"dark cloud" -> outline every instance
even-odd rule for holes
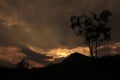
[[[69,48],[74,48],[79,46],[83,46],[83,43],[82,38],[76,38],[71,29],[70,28],[70,22],[69,20],[71,15],[78,15],[84,12],[88,12],[90,11],[98,13],[107,8],[111,10],[113,14],[111,18],[110,19],[110,25],[112,28],[113,29],[111,33],[112,33],[112,38],[111,43],[114,43],[120,41],[120,39],[119,35],[120,35],[119,31],[120,27],[119,29],[120,23],[119,25],[120,18],[120,14],[119,16],[120,10],[119,12],[120,5],[119,7],[120,1],[118,0],[1,0],[0,3],[0,14],[2,17],[2,19],[5,19],[5,24],[1,26],[0,27],[0,45],[19,45],[17,44],[22,45],[29,44],[36,47],[46,49],[44,50],[49,50],[54,48],[58,48],[66,46]]]
[[[0,66],[9,67],[7,66],[11,67],[15,67],[19,61],[20,62],[23,58],[24,59],[28,62],[28,65],[29,63],[31,67],[38,67],[36,66],[41,67],[42,67],[51,63],[51,61],[50,60],[54,58],[40,53],[38,52],[36,52],[27,47],[23,46],[24,47],[20,46],[22,47],[16,47],[10,46],[12,47],[8,46],[10,47],[6,46],[8,47],[4,46],[6,47],[0,47]]]
[[[33,51],[26,47],[22,47],[21,51],[19,51],[26,55],[26,59],[39,63],[46,65],[50,63],[52,62],[48,60],[53,58],[54,57],[47,56],[43,54],[35,52],[36,51]]]

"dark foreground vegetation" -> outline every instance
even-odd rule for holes
[[[61,63],[48,65],[47,67],[34,69],[14,69],[0,68],[0,80],[120,80],[119,77],[120,79],[120,56],[110,56],[104,57],[97,59],[93,59],[89,57],[87,57],[81,54],[75,53],[73,54],[72,54],[62,61]]]

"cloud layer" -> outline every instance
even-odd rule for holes
[[[82,46],[82,40],[81,40],[76,39],[70,28],[70,24],[69,20],[70,16],[74,15],[78,15],[84,12],[90,11],[95,12],[99,12],[107,8],[111,10],[113,14],[112,18],[110,19],[111,23],[111,27],[113,28],[112,34],[113,40],[111,41],[118,41],[120,40],[117,35],[119,35],[119,21],[120,17],[119,15],[120,11],[118,10],[120,1],[116,0],[105,0],[107,1],[101,0],[65,0],[67,1],[61,0],[51,0],[53,1],[45,0],[23,0],[25,1],[19,0],[1,0],[0,3],[0,12],[1,18],[0,16],[1,22],[1,27],[0,25],[1,30],[1,34],[0,36],[2,39],[0,40],[1,44],[22,44],[24,45],[25,43],[42,48],[46,49],[66,46],[74,48],[75,47],[80,45],[81,44]],[[80,43],[79,45],[76,41],[79,41],[80,40]]]
[[[17,64],[18,63],[23,59],[25,59],[29,65],[29,66],[34,67],[42,67],[51,63],[50,59],[52,59],[52,57],[47,56],[40,53],[35,52],[30,49],[27,47],[16,47],[12,46],[14,47],[10,46],[12,47],[0,47],[0,66],[3,66],[7,67],[7,66],[11,67],[15,67]]]
[[[108,44],[115,44],[115,43],[120,41],[120,36],[119,38],[120,32],[119,33],[120,26],[119,22],[120,20],[120,10],[119,12],[120,5],[119,7],[120,1],[118,0],[0,0],[0,46],[2,47],[15,46],[23,47],[27,44],[32,46],[43,50],[44,51],[54,50],[54,49],[58,48],[62,48],[73,49],[78,47],[85,46],[83,43],[83,39],[82,38],[78,38],[74,35],[72,30],[70,28],[70,22],[69,20],[71,15],[77,15],[81,14],[85,12],[89,12],[90,11],[98,13],[102,11],[104,9],[109,9],[111,10],[113,14],[111,18],[110,19],[110,27],[113,29],[111,33],[112,35],[112,39],[110,43]],[[37,54],[30,54],[27,56],[33,56],[29,59],[33,60]],[[43,56],[39,57],[40,61],[43,60]],[[25,51],[23,50],[22,49],[21,53],[24,52],[26,53],[26,48]],[[39,61],[37,57],[35,61]],[[28,51],[26,55],[30,52]]]

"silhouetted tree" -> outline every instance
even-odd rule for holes
[[[107,23],[109,22],[108,18],[109,20],[109,16],[113,15],[112,14],[109,10],[103,10],[100,14],[92,13],[91,12],[86,14],[83,14],[79,16],[71,16],[71,27],[74,31],[76,35],[77,36],[81,36],[85,39],[85,43],[88,44],[90,52],[91,57],[95,58],[94,57],[98,58],[97,57],[97,52],[98,46],[102,45],[101,44],[106,42],[110,40],[111,36],[110,35],[111,28],[109,27],[108,27]]]
[[[16,69],[27,69],[29,65],[28,64],[25,60],[26,59],[22,59],[16,66]]]

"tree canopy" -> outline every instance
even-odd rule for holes
[[[101,44],[106,42],[110,40],[111,39],[111,35],[110,34],[111,28],[107,25],[109,21],[109,16],[113,15],[112,14],[109,10],[105,9],[107,10],[104,10],[99,14],[94,13],[90,12],[86,14],[86,13],[83,14],[79,16],[71,16],[71,27],[74,31],[76,35],[77,36],[81,36],[85,39],[85,43],[88,44],[90,52],[91,57],[95,58],[94,57],[98,58],[97,57],[97,52],[98,46],[102,45]]]

